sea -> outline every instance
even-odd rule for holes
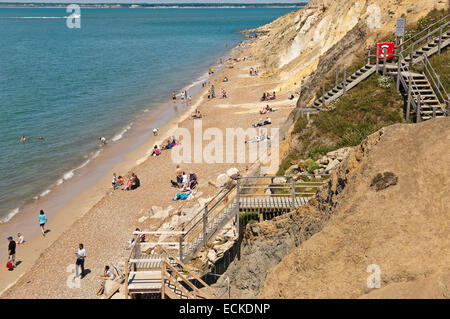
[[[173,91],[189,90],[207,78],[209,67],[216,64],[245,38],[236,31],[265,25],[295,8],[80,8],[80,28],[69,28],[67,22],[68,13],[65,8],[0,8],[0,181],[0,223],[5,223],[18,214],[25,203],[47,196],[54,187],[69,182],[79,169],[87,165],[103,151],[98,137],[105,136],[110,144],[118,142],[132,130],[137,120],[148,115],[169,101]],[[20,141],[21,136],[27,137],[25,142]]]

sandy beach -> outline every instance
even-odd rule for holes
[[[223,70],[210,77],[210,83],[198,93],[183,113],[161,128],[158,136],[149,138],[145,143],[127,155],[122,162],[116,164],[102,177],[96,180],[94,184],[82,190],[52,217],[47,227],[51,230],[45,238],[39,235],[17,248],[16,260],[21,262],[13,272],[9,272],[3,267],[0,271],[0,288],[2,298],[97,298],[96,293],[101,281],[99,277],[102,273],[105,265],[122,260],[134,228],[157,230],[164,221],[160,218],[144,218],[154,206],[165,208],[173,205],[173,213],[183,207],[191,205],[192,201],[171,201],[177,191],[171,187],[170,179],[175,179],[176,163],[172,161],[171,152],[177,150],[164,151],[157,158],[148,155],[155,144],[161,145],[163,141],[174,134],[177,128],[186,128],[194,136],[194,122],[191,118],[192,113],[197,107],[203,115],[202,122],[203,132],[209,128],[217,128],[224,132],[228,128],[241,128],[246,129],[266,116],[258,113],[267,103],[277,111],[269,114],[273,123],[266,128],[280,127],[294,106],[294,102],[287,98],[294,92],[279,89],[280,83],[273,79],[264,76],[264,70],[260,70],[260,76],[249,76],[250,67],[259,67],[258,61],[252,59],[256,39],[245,44],[235,54],[235,60],[229,60]],[[244,172],[252,163],[180,163],[181,168],[187,172],[195,172],[199,179],[198,191],[204,199],[212,195],[218,190],[207,182],[233,166]],[[75,253],[79,242],[83,243],[86,249],[87,255],[85,266],[89,273],[82,280],[80,289],[69,288],[65,282],[70,274],[67,270],[75,261]],[[127,177],[132,171],[140,178],[141,186],[133,191],[111,190],[111,179],[113,172]],[[276,100],[265,102],[259,102],[263,92],[277,92]],[[216,99],[207,100],[207,90],[210,85],[215,85]],[[227,92],[227,99],[221,98],[221,87]],[[222,82],[224,77],[228,78],[229,82]]]

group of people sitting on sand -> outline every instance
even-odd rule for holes
[[[276,99],[276,95],[275,90],[272,95],[269,93],[264,92],[262,98],[261,96],[261,101],[265,101],[274,100]]]
[[[199,109],[196,109],[192,115],[191,114],[192,119],[198,119],[202,118],[202,115]]]
[[[250,69],[250,76],[257,76],[259,75],[259,71],[258,69],[254,69],[252,66]]]
[[[173,147],[178,145],[179,143],[179,141],[178,143],[173,135],[172,137],[168,139],[166,144],[161,148],[161,150],[165,150],[173,148]]]
[[[253,127],[256,127],[263,126],[271,124],[271,119],[268,115],[266,118],[266,120],[264,120],[261,118],[259,122],[255,124],[252,124]]]
[[[269,105],[265,105],[267,106],[265,107],[261,110],[259,112],[260,114],[264,114],[269,113],[277,111],[275,110],[271,107]]]
[[[177,164],[176,177],[176,181],[172,180],[170,181],[172,187],[176,188],[181,191],[175,195],[177,196],[171,200],[175,200],[173,201],[187,199],[191,193],[192,190],[196,188],[198,183],[197,176],[196,174],[192,172],[188,176]]]
[[[112,185],[114,190],[120,187],[125,185],[126,186],[121,189],[124,190],[133,190],[139,187],[140,185],[140,181],[136,174],[132,173],[128,180],[126,184],[124,184],[124,178],[121,176],[116,177],[116,173],[113,173]]]

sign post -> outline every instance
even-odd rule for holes
[[[396,38],[396,42],[395,46],[397,49],[397,38],[400,38],[400,50],[396,52],[401,52],[403,48],[403,44],[404,40],[406,25],[406,19],[404,18],[397,18],[396,26],[396,30],[395,34]]]

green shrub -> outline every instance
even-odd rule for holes
[[[244,212],[242,213],[241,213],[239,218],[240,222],[240,224],[245,225],[251,220],[255,220],[259,221],[259,216],[258,212]]]
[[[305,168],[309,171],[308,172],[312,174],[314,170],[319,169],[320,167],[320,165],[315,162],[315,161],[311,159],[307,159],[304,163]]]

